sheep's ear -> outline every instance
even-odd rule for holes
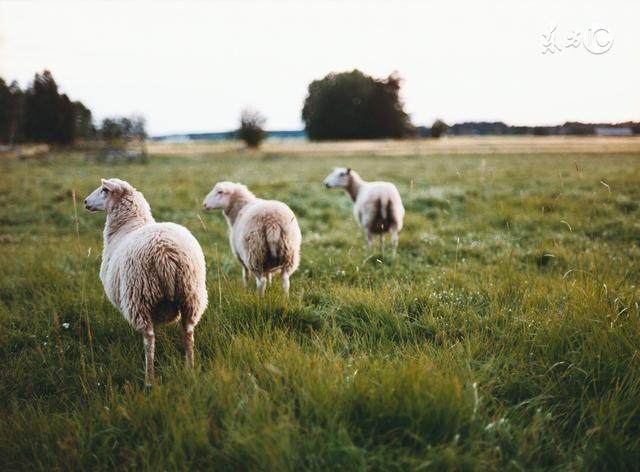
[[[111,181],[105,179],[101,179],[101,183],[103,187],[107,188],[108,190],[113,191],[119,188],[119,186],[115,183]]]
[[[347,172],[346,170],[347,175],[350,175],[352,170],[351,168],[347,168]]]

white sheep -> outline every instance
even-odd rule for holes
[[[206,210],[221,209],[229,225],[229,238],[232,251],[242,266],[244,285],[248,285],[251,275],[255,275],[258,292],[263,296],[267,283],[274,273],[280,272],[283,292],[288,297],[290,283],[289,278],[298,267],[300,258],[301,232],[295,215],[287,205],[279,201],[258,199],[244,185],[230,182],[218,182],[204,200],[203,205]]]
[[[188,368],[193,368],[194,329],[207,306],[206,273],[204,256],[200,245],[187,229],[174,223],[156,223],[145,197],[128,183],[118,179],[102,180],[102,184],[84,200],[85,206],[90,212],[106,211],[107,216],[103,234],[104,240],[100,277],[109,300],[123,315],[133,328],[143,333],[145,352],[145,384],[151,387],[154,379],[154,356],[155,344],[154,325],[176,321],[180,316],[184,337],[186,363]]]
[[[324,183],[327,188],[343,188],[354,202],[353,213],[356,220],[364,229],[368,245],[371,247],[374,233],[379,235],[381,249],[383,252],[383,237],[385,233],[390,232],[394,256],[396,254],[398,243],[398,234],[403,225],[404,209],[400,195],[395,185],[388,182],[366,182],[353,170],[349,168],[337,168],[325,178]]]

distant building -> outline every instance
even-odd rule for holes
[[[595,127],[595,134],[598,136],[632,136],[634,131],[629,127]]]

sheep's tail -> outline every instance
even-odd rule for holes
[[[262,266],[263,271],[268,272],[278,268],[282,265],[283,253],[283,234],[282,229],[278,223],[269,223],[264,226],[265,254]]]
[[[377,199],[376,204],[375,213],[377,222],[378,230],[381,231],[387,231],[396,221],[396,216],[394,210],[393,203],[391,199],[384,201],[381,199]]]
[[[388,200],[385,205],[381,200],[380,203],[380,213],[383,220],[387,221],[391,218],[392,218],[394,214],[393,212],[392,201]]]
[[[265,226],[264,230],[265,232],[265,238],[267,245],[267,249],[269,253],[272,258],[278,258],[280,254],[280,247],[282,235],[282,231],[281,227],[277,224],[270,224]]]

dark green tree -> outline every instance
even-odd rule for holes
[[[53,142],[64,144],[69,144],[73,142],[75,137],[75,109],[73,104],[66,94],[63,94],[58,97],[58,101],[56,107],[56,118],[55,137]]]
[[[25,110],[24,131],[26,140],[36,142],[56,143],[63,142],[61,139],[61,124],[63,119],[58,116],[61,106],[61,101],[57,84],[49,71],[46,70],[41,74],[36,73],[32,84],[27,90],[25,94]]]
[[[394,73],[386,79],[375,79],[357,70],[349,72],[329,74],[320,80],[313,81],[308,88],[308,95],[305,100],[302,112],[302,116],[308,136],[312,140],[341,140],[356,139],[401,138],[413,134],[414,130],[399,98],[401,79]]]
[[[10,143],[13,141],[12,136],[16,133],[12,131],[14,124],[14,96],[11,89],[1,77],[0,79],[0,142],[5,143]]]
[[[9,122],[7,138],[7,143],[12,144],[16,142],[22,142],[24,139],[24,93],[17,82],[13,81],[9,87],[10,96],[8,113],[9,117]]]
[[[95,127],[93,123],[93,118],[91,110],[86,107],[83,103],[79,101],[73,102],[74,116],[74,138],[88,140],[94,138],[96,133]]]
[[[41,74],[36,74],[29,88],[24,93],[23,108],[15,111],[22,116],[22,137],[25,141],[38,142],[43,142],[55,144],[70,144],[79,138],[89,138],[93,136],[94,129],[92,119],[91,111],[80,102],[74,102],[65,94],[59,94],[58,85],[50,72],[46,70]]]

